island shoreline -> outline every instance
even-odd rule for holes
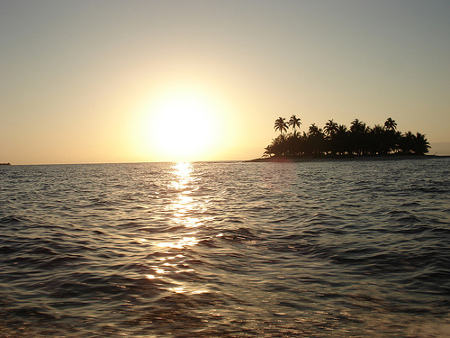
[[[384,155],[380,156],[376,155],[374,156],[330,156],[316,157],[312,156],[308,157],[299,157],[279,156],[275,156],[267,158],[258,158],[245,161],[246,162],[262,162],[281,163],[304,162],[342,162],[365,161],[389,161],[412,160],[416,160],[441,159],[450,158],[450,156],[428,155]]]

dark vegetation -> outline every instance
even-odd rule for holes
[[[274,129],[281,133],[265,148],[264,157],[288,157],[292,158],[313,157],[338,157],[404,155],[425,155],[430,147],[429,143],[423,134],[419,133],[414,134],[410,132],[402,133],[397,130],[397,123],[389,117],[383,125],[376,125],[370,128],[363,122],[356,119],[351,123],[349,129],[344,125],[335,123],[333,120],[329,120],[322,129],[312,123],[307,132],[300,133],[301,120],[293,115],[287,123],[285,118],[279,117],[275,122]]]

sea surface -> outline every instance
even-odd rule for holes
[[[291,163],[167,163],[0,166],[0,337],[370,337],[450,337],[450,158],[422,160],[342,161]]]

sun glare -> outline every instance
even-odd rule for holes
[[[183,90],[171,91],[153,101],[151,105],[146,109],[146,116],[142,126],[146,141],[148,151],[151,155],[167,161],[184,161],[201,160],[209,157],[219,143],[221,131],[220,121],[222,117],[220,107],[209,97],[202,93],[191,90]]]

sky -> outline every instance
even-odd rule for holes
[[[266,146],[278,135],[273,129],[275,119],[295,115],[301,119],[303,131],[314,122],[321,127],[330,119],[348,126],[356,118],[371,126],[383,123],[389,117],[393,118],[402,132],[411,131],[424,133],[432,146],[429,154],[450,155],[450,0],[396,0],[232,1],[72,0],[25,0],[0,2],[0,161],[15,164],[100,163],[195,160],[243,160],[261,157]]]

